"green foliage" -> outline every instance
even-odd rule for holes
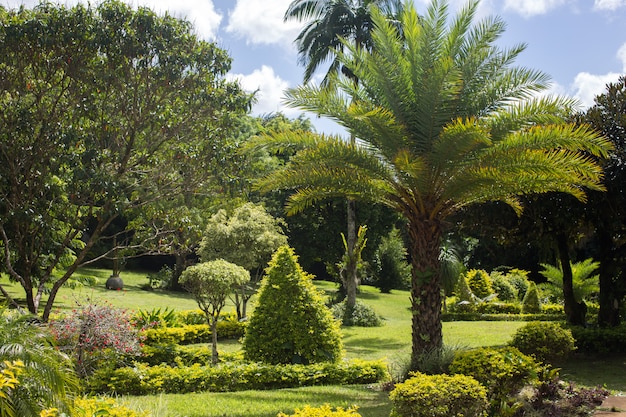
[[[528,271],[523,270],[515,268],[508,272],[505,276],[510,283],[516,290],[517,296],[520,301],[523,299],[530,284],[528,277]]]
[[[253,272],[263,269],[275,251],[281,246],[287,244],[287,239],[283,231],[283,221],[270,215],[262,205],[251,203],[246,203],[230,212],[221,209],[209,219],[198,253],[203,261],[209,261],[217,259],[223,259],[233,263]]]
[[[185,345],[168,344],[170,345],[146,345],[142,347],[142,355],[135,361],[152,366],[164,364],[171,366],[190,366],[195,364],[206,365],[210,364],[212,360],[212,347],[203,344]],[[224,361],[233,361],[240,360],[243,354],[239,351],[234,353],[221,353],[220,358]]]
[[[342,344],[339,323],[335,321],[329,309],[325,306],[321,295],[312,283],[312,277],[302,270],[292,249],[284,245],[277,250],[269,264],[258,295],[258,303],[249,322],[243,345],[246,359],[274,364],[332,362],[338,361],[342,354]]]
[[[113,398],[85,398],[79,398],[74,401],[75,407],[76,407],[72,417],[93,417],[97,416],[116,417],[150,417],[149,412],[139,412],[131,409],[124,405],[120,404]]]
[[[465,275],[461,275],[457,282],[457,287],[455,292],[457,293],[457,300],[460,302],[464,302],[465,304],[469,303],[469,304],[473,305],[475,301],[473,296],[472,291],[469,286]]]
[[[481,299],[484,299],[493,294],[493,290],[491,284],[489,275],[486,271],[482,270],[474,269],[467,271],[464,275],[468,285],[472,293],[477,297]]]
[[[138,310],[131,316],[131,321],[136,327],[141,328],[170,327],[174,327],[178,324],[178,320],[176,311],[167,307],[163,308],[159,307],[160,308],[154,308],[150,310]]]
[[[194,365],[187,367],[173,367],[162,365],[150,367],[139,363],[132,367],[114,369],[100,369],[89,381],[88,389],[94,392],[130,395],[145,395],[163,392],[172,393],[183,393],[205,391],[221,392],[257,389],[275,389],[304,386],[323,385],[369,384],[383,381],[388,378],[386,366],[382,361],[353,361],[349,363],[319,363],[307,365],[295,364],[287,364],[273,365],[257,363],[226,363],[215,366],[206,366]]]
[[[534,282],[530,282],[530,283],[522,301],[522,314],[536,314],[541,313],[541,304],[539,296],[539,291],[537,286]]]
[[[205,318],[205,324],[189,325],[184,325],[179,327],[147,329],[144,333],[144,343],[151,345],[172,344],[182,344],[207,343],[211,341],[212,335],[210,325],[206,324]],[[217,323],[217,330],[218,338],[223,339],[237,339],[243,336],[245,332],[246,323],[235,320],[219,320]]]
[[[622,354],[626,353],[626,323],[613,328],[587,328],[579,326],[572,326],[570,329],[575,340],[575,344],[578,352],[586,354]]]
[[[490,274],[491,285],[493,290],[497,295],[498,299],[502,301],[512,301],[517,300],[517,290],[506,276],[499,272],[495,271]]]
[[[199,308],[194,310],[187,310],[177,311],[176,314],[177,320],[182,324],[193,325],[206,323],[206,317],[204,313]],[[226,320],[235,320],[236,318],[230,313],[226,313],[222,312],[220,318]]]
[[[599,291],[598,275],[592,275],[599,268],[599,262],[595,262],[590,258],[581,262],[571,263],[572,276],[572,280],[575,302],[582,302],[591,295]],[[563,300],[563,273],[561,267],[547,264],[541,264],[543,270],[539,272],[549,281],[541,284],[542,289],[550,290],[556,300]]]
[[[474,312],[462,313],[464,312],[457,312],[455,313],[446,313],[442,314],[442,321],[521,321],[525,322],[530,321],[559,321],[564,319],[562,312],[559,314],[547,314],[543,313],[539,314],[489,314]]]
[[[486,389],[472,377],[463,375],[428,375],[417,373],[404,382],[396,385],[389,397],[393,404],[391,417],[419,417],[423,416],[436,417],[462,417],[469,416],[478,417],[486,415],[488,405]]]
[[[158,272],[148,274],[147,276],[149,288],[154,289],[160,289],[169,288],[172,280],[173,275],[173,271],[168,265],[164,265]]]
[[[520,302],[512,303],[490,302],[478,303],[475,310],[479,313],[486,314],[521,314],[521,306]]]
[[[407,260],[407,251],[399,231],[397,228],[393,228],[388,236],[382,238],[378,247],[376,250],[372,264],[374,277],[375,280],[374,285],[384,293],[388,293],[393,289],[405,289],[409,288],[411,276],[411,267]]]
[[[530,322],[517,330],[509,344],[525,354],[530,355],[543,362],[551,362],[567,358],[575,349],[575,341],[570,330],[564,329],[561,325],[551,322]]]
[[[373,309],[373,308],[362,302],[357,300],[357,301],[352,311],[352,315],[349,319],[351,326],[364,327],[376,327],[384,325],[382,319]],[[346,310],[346,302],[345,300],[340,303],[333,305],[331,309],[333,315],[335,319],[341,322],[345,318]]]
[[[277,417],[362,417],[357,411],[359,407],[353,406],[346,409],[338,406],[334,411],[328,404],[318,407],[312,407],[308,405],[301,409],[296,409],[294,414],[289,414],[279,413]]]
[[[53,339],[46,326],[38,323],[32,317],[0,307],[0,378],[6,385],[0,389],[0,393],[6,394],[0,402],[9,401],[16,417],[39,417],[42,410],[53,408],[68,413],[72,410],[71,398],[80,390],[71,360],[54,346]],[[3,408],[0,413],[9,410]]]
[[[532,357],[525,355],[514,347],[494,348],[489,347],[470,350],[458,353],[450,366],[450,373],[468,375],[474,378],[488,389],[488,399],[497,401],[504,400],[510,395],[516,394],[521,388],[537,380],[541,367]]]

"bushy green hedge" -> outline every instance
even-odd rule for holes
[[[541,361],[548,362],[563,359],[570,355],[575,349],[575,341],[570,330],[563,328],[560,324],[552,322],[530,322],[517,330],[509,344],[518,349],[523,353],[534,357]]]
[[[389,396],[393,405],[391,417],[420,417],[424,416],[435,417],[463,417],[467,416],[478,417],[485,415],[488,405],[486,389],[475,379],[469,376],[461,375],[450,376],[445,374],[433,375],[428,375],[417,373],[402,383],[397,384]]]
[[[213,367],[196,365],[185,367],[173,367],[162,365],[152,367],[138,363],[133,367],[114,369],[99,369],[88,382],[88,388],[91,392],[124,395],[146,395],[158,393],[184,393],[204,391],[220,392],[259,389],[275,389],[304,386],[321,385],[338,385],[375,383],[387,379],[388,375],[385,363],[381,361],[353,361],[349,363],[320,363],[309,365],[290,364],[286,365],[272,365],[256,363],[227,363]]]
[[[442,321],[519,321],[559,321],[564,319],[563,314],[483,314],[474,312],[472,313],[442,313],[441,318]]]
[[[206,365],[210,364],[212,359],[212,350],[210,345],[186,345],[182,346],[178,345],[146,345],[142,347],[142,353],[140,357],[133,360],[152,366],[164,364],[172,366],[190,366],[195,364]],[[220,352],[220,360],[227,361],[243,360],[243,353],[240,351],[232,353],[224,353]]]
[[[476,312],[483,314],[521,314],[521,304],[509,302],[510,303],[498,302],[485,302],[483,303],[478,303],[476,306]]]
[[[626,323],[614,328],[587,328],[575,326],[569,327],[576,342],[577,352],[588,354],[621,354],[626,353]]]
[[[155,345],[183,344],[206,343],[211,341],[210,325],[206,324],[198,324],[196,325],[186,325],[179,327],[164,327],[149,329],[144,332],[145,338],[144,344]],[[217,331],[219,339],[237,339],[243,336],[245,332],[246,323],[233,320],[217,321]]]
[[[498,401],[504,399],[520,390],[524,386],[537,380],[542,367],[532,357],[525,355],[513,347],[506,347],[500,348],[487,347],[465,351],[457,353],[450,367],[450,373],[468,375],[474,378],[487,388],[489,399]]]

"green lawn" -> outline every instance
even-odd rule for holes
[[[275,417],[279,411],[290,413],[306,404],[317,405],[328,403],[334,406],[347,407],[356,403],[363,417],[389,417],[390,405],[386,393],[364,386],[342,387],[310,387],[294,389],[266,391],[251,391],[231,393],[202,393],[179,395],[166,395],[124,398],[134,409],[151,411],[153,417],[207,417],[220,416]],[[372,287],[362,285],[359,299],[374,308],[384,319],[384,326],[375,328],[343,328],[346,358],[377,359],[386,358],[392,374],[408,363],[411,345],[409,295],[407,291],[394,291],[390,294],[382,294]],[[181,310],[198,308],[192,298],[188,294],[163,291],[147,291],[141,288],[148,281],[144,272],[122,272],[125,288],[121,292],[104,289],[104,284],[111,271],[86,268],[80,273],[99,277],[99,283],[94,287],[84,287],[73,290],[63,289],[58,296],[55,311],[71,308],[87,300],[106,301],[115,306],[131,309],[171,308]],[[626,358],[576,358],[559,366],[564,379],[571,380],[583,385],[591,386],[602,385],[614,391],[626,391]],[[459,347],[495,346],[506,344],[523,322],[449,322],[443,323],[444,342],[448,345]],[[231,352],[240,349],[239,341],[222,341],[218,346],[220,351]],[[5,275],[0,281],[11,294],[23,296],[18,285],[9,284]],[[330,295],[336,290],[336,284],[317,281],[318,288]],[[228,305],[224,310],[231,311],[233,305]]]

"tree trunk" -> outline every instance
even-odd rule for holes
[[[559,257],[562,273],[564,305],[564,309],[568,323],[573,325],[584,326],[586,322],[586,315],[587,307],[583,300],[577,301],[574,294],[573,277],[573,273],[571,267],[571,262],[567,237],[564,233],[559,233],[556,237]]]
[[[184,291],[179,281],[181,276],[187,265],[187,252],[181,252],[177,251],[174,253],[175,261],[174,268],[173,268],[171,280],[168,286],[168,289],[174,291]]]
[[[409,231],[412,271],[411,294],[412,324],[412,345],[411,366],[412,370],[419,370],[421,361],[425,355],[441,349],[443,342],[441,318],[442,296],[439,262],[439,255],[442,232],[440,222],[426,218],[410,218],[408,227]]]
[[[614,327],[619,325],[621,321],[620,316],[620,301],[623,295],[619,293],[616,283],[616,279],[621,275],[621,269],[616,262],[613,247],[613,240],[611,236],[603,230],[600,230],[598,234],[599,242],[598,261],[600,262],[599,275],[599,286],[600,288],[598,300],[599,304],[598,323],[599,327]]]
[[[217,364],[219,360],[217,346],[217,323],[219,315],[219,312],[218,312],[213,316],[211,320],[211,324],[212,346],[212,363],[213,365]]]
[[[356,302],[356,297],[358,281],[358,262],[348,262],[346,266],[345,277],[346,301],[346,315],[351,318]],[[348,246],[347,251],[351,258],[356,246],[356,210],[354,200],[348,199],[347,202],[347,230],[346,241]]]

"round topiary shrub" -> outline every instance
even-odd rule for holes
[[[565,329],[558,324],[553,322],[530,322],[517,330],[509,344],[525,354],[534,356],[536,359],[549,362],[565,358],[575,350],[575,341],[570,330]]]
[[[250,318],[243,343],[243,349],[246,359],[273,364],[332,362],[340,360],[342,351],[342,342],[339,324],[334,318],[329,308],[325,306],[322,296],[312,282],[312,276],[304,272],[298,263],[293,250],[287,246],[282,246],[275,252],[262,281],[256,308]]]
[[[466,280],[469,287],[474,295],[479,298],[483,299],[493,294],[493,290],[491,284],[489,275],[486,271],[482,270],[473,269],[468,271],[465,275]]]
[[[483,416],[488,408],[487,393],[485,389],[480,383],[470,376],[460,375],[449,376],[444,374],[430,375],[416,373],[404,382],[397,384],[390,394],[392,405],[391,417],[419,417],[423,416],[436,417],[446,417]]]
[[[541,313],[541,305],[539,297],[539,292],[537,287],[534,282],[530,282],[528,289],[522,301],[522,314],[537,314]]]
[[[383,325],[382,319],[370,306],[359,301],[357,301],[353,310],[350,319],[351,326],[364,327],[377,327]],[[331,308],[334,318],[341,321],[345,316],[346,305],[344,300],[343,302],[333,305]]]
[[[449,370],[451,374],[461,374],[471,376],[487,388],[489,400],[502,400],[515,393],[528,384],[537,380],[537,376],[542,367],[533,358],[522,353],[514,347],[506,347],[500,348],[486,347],[459,352],[451,363]]]
[[[497,294],[498,299],[502,301],[512,301],[517,300],[517,290],[502,273],[498,272],[492,272],[491,277],[491,283],[493,291]]]

